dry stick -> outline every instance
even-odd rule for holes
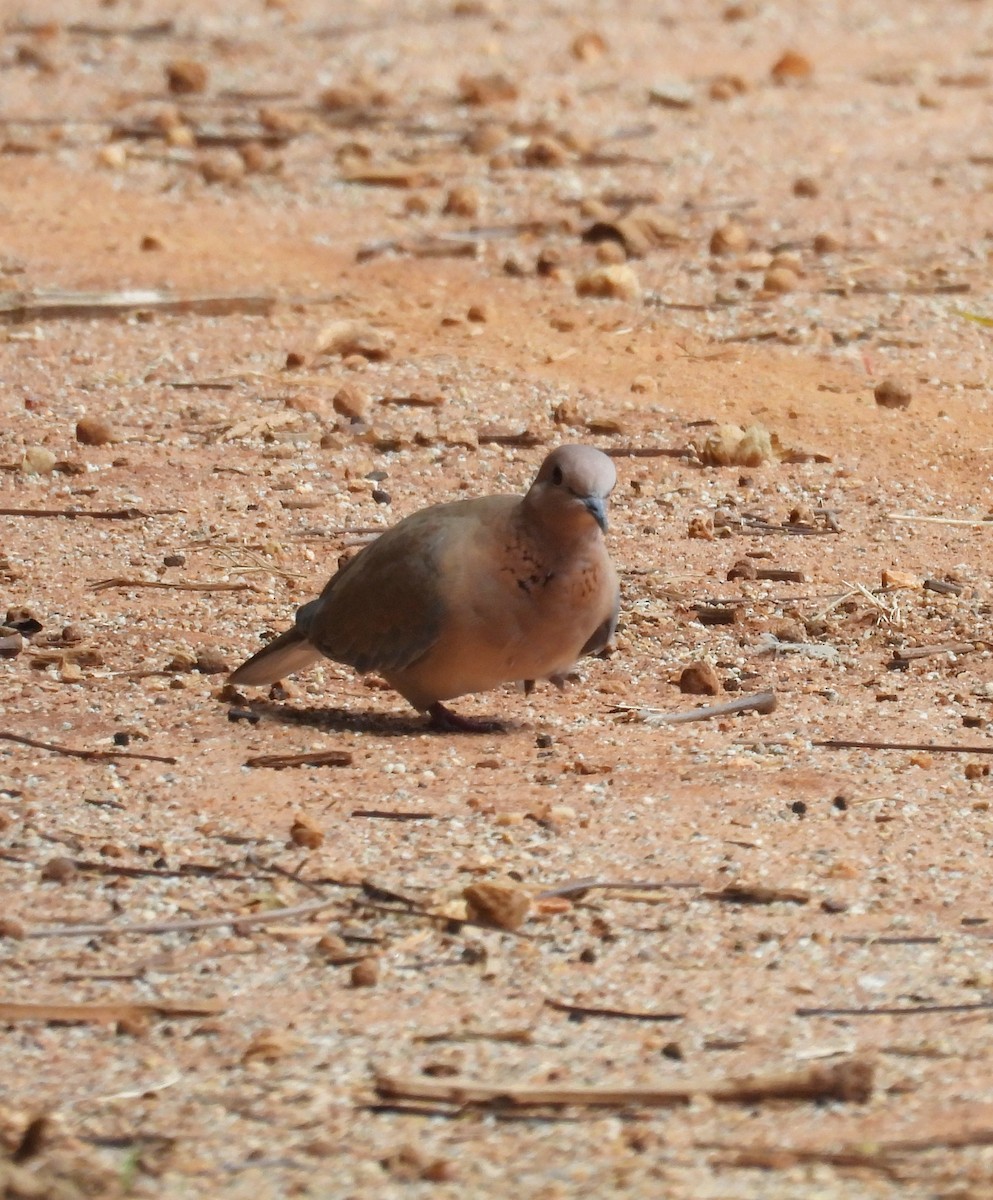
[[[935,744],[919,742],[894,742],[835,739],[814,740],[811,745],[832,749],[857,749],[911,751],[921,751],[942,753],[993,754],[993,746],[958,745],[952,744]]]
[[[623,446],[606,448],[602,451],[609,456],[618,458],[625,457],[639,458],[668,457],[682,459],[688,459],[694,457],[694,451],[688,448],[647,447]]]
[[[976,519],[956,518],[937,516],[921,516],[910,514],[886,513],[883,518],[891,521],[928,523],[975,528],[980,527],[993,527],[993,518]]]
[[[396,821],[445,820],[452,820],[452,816],[444,816],[431,812],[420,812],[362,809],[355,809],[349,815],[354,818],[382,819]]]
[[[0,516],[12,517],[57,518],[75,519],[80,518],[118,520],[144,519],[153,516],[179,515],[185,511],[180,509],[143,510],[136,508],[112,510],[46,509],[16,508],[0,508]]]
[[[715,1165],[737,1168],[756,1168],[762,1170],[784,1170],[802,1163],[824,1163],[840,1168],[871,1169],[893,1178],[897,1176],[895,1164],[885,1157],[889,1149],[881,1147],[878,1151],[868,1151],[856,1149],[836,1151],[759,1145],[745,1148],[719,1143],[697,1143],[696,1148],[717,1151],[728,1156],[715,1161]]]
[[[160,291],[125,290],[92,293],[56,292],[43,294],[15,293],[0,301],[0,322],[25,322],[44,319],[114,317],[141,311],[218,316],[235,314],[270,315],[278,302],[276,296],[247,294],[174,296]]]
[[[0,1022],[15,1022],[25,1020],[36,1020],[54,1022],[101,1022],[137,1019],[147,1016],[188,1017],[214,1015],[224,1010],[223,1002],[215,1000],[184,1002],[161,1001],[157,1002],[98,1002],[94,1003],[0,1002]]]
[[[751,711],[766,714],[775,711],[777,704],[775,691],[768,690],[715,705],[674,713],[633,706],[615,705],[609,710],[614,713],[635,713],[648,725],[676,724],[709,719]]]
[[[960,655],[976,651],[978,647],[977,642],[954,642],[928,646],[914,647],[902,650],[895,650],[892,659],[886,664],[889,669],[901,669],[912,661],[932,656],[944,654],[955,654]]]
[[[621,880],[617,881],[600,880],[595,877],[588,877],[575,880],[561,886],[543,890],[535,898],[539,900],[548,898],[581,896],[591,890],[652,891],[667,889],[693,889],[703,886],[693,881],[674,881],[642,882]]]
[[[967,1003],[908,1006],[850,1007],[825,1007],[795,1008],[795,1015],[802,1017],[829,1016],[902,1016],[920,1014],[962,1013],[993,1010],[993,1001]]]
[[[195,931],[212,928],[232,927],[237,929],[260,926],[313,913],[338,903],[336,899],[325,898],[295,906],[282,908],[259,914],[237,914],[218,917],[127,925],[101,924],[60,926],[29,930],[25,934],[25,938],[72,937],[76,936],[87,937],[128,934],[145,935]]]
[[[722,1083],[703,1082],[666,1088],[503,1085],[458,1078],[442,1082],[419,1078],[402,1079],[383,1074],[376,1074],[375,1087],[379,1097],[444,1102],[456,1105],[492,1105],[514,1107],[675,1107],[689,1104],[695,1096],[705,1095],[717,1102],[751,1104],[771,1100],[834,1100],[864,1104],[872,1094],[873,1068],[871,1061],[854,1058],[825,1067],[817,1065],[802,1072],[730,1080]]]
[[[116,588],[144,588],[201,592],[258,590],[249,583],[244,581],[233,582],[229,581],[200,581],[182,582],[156,581],[116,577],[90,583],[88,588],[94,592]]]
[[[545,1006],[554,1010],[564,1012],[579,1018],[588,1016],[661,1022],[672,1022],[685,1019],[686,1012],[665,1012],[629,1010],[605,1006],[598,1006],[574,1003],[546,997],[544,1001]]]
[[[179,761],[174,757],[119,750],[104,750],[78,749],[42,741],[0,730],[0,739],[67,756],[93,761],[128,759],[158,762],[173,765]]]
[[[289,754],[269,754],[254,756],[245,761],[245,766],[279,769],[300,766],[328,766],[339,767],[350,766],[354,760],[350,751],[328,750],[329,751],[308,752]]]

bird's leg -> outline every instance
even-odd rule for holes
[[[501,730],[502,726],[497,722],[478,720],[461,716],[449,709],[440,702],[436,702],[428,708],[431,729],[442,732],[454,732],[487,733]]]

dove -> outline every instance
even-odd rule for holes
[[[619,584],[606,547],[607,498],[617,479],[612,459],[588,445],[562,445],[547,455],[526,495],[485,496],[434,505],[413,513],[378,536],[333,575],[319,596],[297,609],[295,623],[230,674],[231,684],[267,685],[304,669],[323,656],[362,673],[376,672],[417,710],[429,714],[433,727],[453,731],[491,728],[451,711],[443,702],[512,682],[523,682],[528,693],[539,678],[559,685],[579,658],[605,649],[613,638],[619,611]]]

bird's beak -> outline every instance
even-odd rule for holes
[[[605,502],[603,498],[595,496],[588,496],[583,499],[584,506],[593,517],[603,533],[607,533],[608,521]]]

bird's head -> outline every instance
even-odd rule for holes
[[[616,470],[610,458],[595,448],[582,445],[565,445],[557,448],[546,457],[525,499],[525,509],[543,524],[576,531],[591,530],[594,523],[605,533],[607,529],[607,499],[616,482]]]

